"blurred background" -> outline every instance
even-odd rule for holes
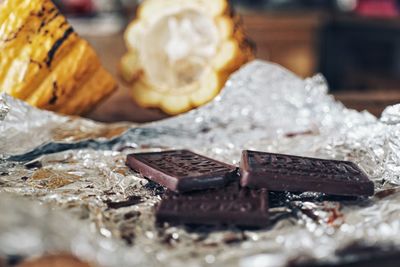
[[[242,16],[248,35],[256,45],[258,58],[278,63],[291,70],[303,78],[321,72],[326,78],[334,95],[348,106],[361,110],[365,108],[378,115],[386,105],[400,102],[400,0],[232,0],[235,10]],[[55,0],[56,4],[66,13],[77,30],[95,46],[107,67],[113,72],[120,56],[125,50],[121,33],[129,21],[133,18],[138,1],[134,0]],[[144,112],[146,120],[151,120],[163,116],[154,112]],[[108,121],[112,118],[100,115],[95,112],[93,118]],[[119,111],[109,105],[111,114]]]

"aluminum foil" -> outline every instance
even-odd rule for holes
[[[8,104],[7,106],[6,104],[2,97],[0,99],[0,121],[4,120],[4,119],[7,114],[9,110]]]
[[[346,108],[327,93],[327,84],[321,75],[302,80],[283,68],[266,62],[254,61],[231,76],[221,95],[208,105],[186,114],[159,122],[140,125],[126,124],[101,124],[83,119],[66,117],[33,108],[8,96],[4,96],[4,102],[11,108],[0,126],[0,215],[0,257],[6,258],[11,255],[34,256],[49,252],[65,251],[101,266],[279,266],[284,266],[305,261],[340,262],[346,260],[342,252],[355,244],[366,247],[377,247],[398,250],[400,246],[400,106],[388,107],[379,120],[367,112],[357,112]],[[269,229],[255,230],[154,225],[154,211],[165,189],[148,181],[125,166],[126,155],[133,152],[163,150],[173,148],[186,148],[237,165],[242,148],[326,158],[351,160],[359,164],[375,183],[377,193],[372,199],[334,199],[313,193],[272,195],[274,201],[270,211],[274,223]],[[27,241],[27,246],[19,246],[22,239]]]

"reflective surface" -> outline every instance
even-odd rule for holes
[[[278,66],[255,60],[232,76],[222,94],[213,102],[199,109],[177,117],[154,123],[141,125],[116,124],[106,125],[80,119],[63,117],[29,107],[17,100],[3,96],[10,110],[0,126],[2,160],[0,168],[0,255],[37,255],[47,251],[68,251],[87,260],[92,260],[102,266],[202,266],[210,263],[219,266],[284,266],[290,261],[302,259],[315,259],[325,261],[341,261],[340,250],[351,244],[358,243],[368,246],[400,245],[400,140],[400,114],[396,106],[387,108],[380,120],[369,114],[349,110],[328,95],[324,79],[319,75],[304,81]],[[142,151],[157,151],[169,148],[186,148],[226,162],[237,164],[242,149],[250,149],[355,161],[364,169],[375,183],[376,195],[370,199],[348,199],[340,201],[311,193],[296,195],[274,194],[270,196],[274,203],[270,211],[275,223],[271,228],[262,230],[247,230],[231,228],[220,229],[161,226],[154,225],[154,210],[164,189],[150,182],[124,166],[127,153]],[[27,245],[20,246],[22,238]]]

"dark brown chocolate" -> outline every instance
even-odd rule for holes
[[[317,192],[334,195],[345,196],[370,196],[374,194],[374,186],[373,182],[369,180],[366,174],[354,163],[346,161],[328,160],[302,157],[253,151],[243,151],[240,165],[241,181],[241,186],[248,186],[254,188],[266,188],[271,191],[308,192]]]
[[[193,192],[182,194],[177,194],[171,191],[166,192],[157,210],[156,215],[157,222],[168,222],[174,224],[194,224],[217,225],[233,225],[249,227],[263,227],[269,225],[268,202],[268,193],[266,189],[257,190],[246,188],[241,188],[237,182],[229,185],[224,188]]]
[[[384,245],[380,246],[374,246],[370,247],[354,244],[350,244],[350,246],[346,246],[340,251],[336,251],[336,259],[332,261],[317,260],[305,259],[300,258],[291,260],[287,265],[287,267],[398,267],[400,259],[400,253],[399,249],[393,246],[385,247]]]
[[[127,200],[123,201],[116,202],[108,201],[104,202],[106,203],[108,208],[111,209],[118,209],[128,207],[139,204],[143,202],[142,198],[139,196],[129,196]]]
[[[184,192],[223,187],[231,180],[237,178],[237,172],[235,167],[206,157],[197,154],[187,150],[176,150],[169,151],[150,153],[129,154],[127,160],[127,165],[133,169],[139,172],[145,177],[166,187],[176,192]]]

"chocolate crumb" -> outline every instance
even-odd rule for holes
[[[142,203],[144,201],[138,196],[130,196],[126,201],[114,202],[106,202],[107,205],[109,209],[118,209],[135,205]]]

